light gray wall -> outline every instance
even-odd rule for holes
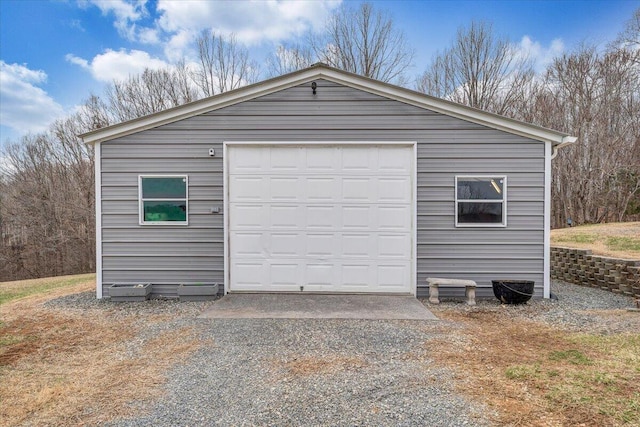
[[[186,282],[223,282],[223,214],[210,214],[210,208],[223,205],[222,141],[399,141],[418,141],[418,250],[417,257],[418,287],[426,286],[425,277],[434,276],[474,279],[481,287],[479,295],[491,295],[490,280],[503,278],[535,280],[538,297],[542,295],[543,275],[544,144],[322,80],[317,80],[317,95],[313,96],[309,84],[292,88],[195,117],[107,142],[102,144],[103,283],[150,282],[154,284],[154,294],[174,296],[176,284]],[[455,174],[492,174],[508,176],[508,228],[454,228],[454,178]],[[189,226],[138,226],[138,174],[189,174]],[[216,158],[208,157],[208,148],[216,149]],[[427,291],[419,288],[419,296]]]

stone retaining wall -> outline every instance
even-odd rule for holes
[[[640,260],[626,260],[593,255],[591,250],[574,249],[558,247],[551,247],[551,278],[575,284],[596,287],[610,291],[640,298]]]

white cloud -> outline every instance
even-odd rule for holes
[[[340,0],[304,1],[274,0],[253,2],[245,1],[223,2],[187,2],[171,0],[159,0],[157,9],[160,16],[157,22],[158,27],[168,33],[172,34],[187,30],[197,33],[203,29],[211,29],[226,35],[235,33],[239,42],[249,45],[259,44],[265,41],[276,42],[300,35],[309,30],[317,31],[321,28],[330,12],[340,4]]]
[[[65,57],[66,60],[71,63],[79,66],[88,70],[90,69],[90,66],[87,60],[84,59],[76,56],[72,54],[67,54]]]
[[[46,83],[47,75],[43,70],[31,70],[25,65],[15,64],[8,64],[0,59],[0,125],[10,128],[20,133],[37,132],[47,129],[50,123],[63,115],[64,111],[61,105],[59,104],[39,86]]]
[[[195,59],[195,40],[202,30],[210,30],[226,36],[234,33],[238,42],[251,46],[265,43],[281,43],[310,31],[317,31],[322,28],[329,14],[340,5],[342,0],[325,0],[201,1],[158,0],[152,15],[146,0],[78,0],[81,8],[98,7],[104,16],[112,17],[120,35],[128,40],[163,48],[165,59],[151,58],[146,52],[133,50],[129,52],[109,50],[89,60],[70,55],[66,58],[69,62],[89,70],[98,81],[110,81],[114,78],[126,78],[129,74],[141,71],[146,66],[152,68],[164,65],[164,61],[173,62],[185,59],[189,62]]]
[[[135,40],[139,38],[137,34],[138,30],[136,22],[145,17],[148,13],[146,9],[146,0],[127,1],[125,0],[88,0],[80,3],[84,7],[90,4],[99,8],[104,16],[111,14],[115,16],[114,25],[122,36],[130,40]]]
[[[135,75],[141,73],[145,68],[156,69],[168,67],[170,64],[160,59],[151,57],[147,52],[136,50],[127,51],[123,50],[116,51],[112,50],[107,50],[103,53],[95,56],[91,61],[69,54],[66,55],[66,60],[71,63],[78,65],[89,71],[96,80],[104,82],[110,82],[115,79],[120,80],[126,79],[131,75]]]
[[[534,41],[528,36],[525,35],[515,47],[517,55],[524,58],[528,58],[533,62],[535,72],[543,72],[548,65],[552,62],[554,58],[562,54],[565,48],[564,44],[561,39],[554,39],[548,47],[542,46],[540,42]]]
[[[194,31],[186,30],[181,30],[171,36],[164,46],[164,52],[166,57],[171,61],[179,61],[186,57],[190,57],[189,53],[190,47],[197,36]]]
[[[255,45],[265,42],[281,42],[302,34],[309,30],[316,31],[320,30],[329,14],[338,7],[342,0],[276,0],[254,1],[243,0],[231,1],[202,1],[158,0],[156,7],[157,17],[152,25],[145,26],[145,22],[150,16],[146,0],[79,0],[80,7],[87,8],[93,6],[99,8],[103,16],[114,16],[114,24],[121,36],[129,40],[149,44],[160,44],[173,57],[186,55],[197,34],[204,29],[212,30],[224,35],[235,34],[239,42],[249,45]]]

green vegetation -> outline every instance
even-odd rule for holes
[[[572,235],[568,235],[556,238],[556,242],[571,243],[594,243],[597,241],[597,237],[593,235],[581,234],[576,234]]]
[[[624,237],[609,237],[606,244],[611,250],[620,251],[640,251],[640,238]]]
[[[592,363],[592,361],[580,351],[571,349],[573,350],[561,351],[554,351],[549,355],[550,360],[557,361],[563,361],[563,360],[575,365],[588,365]]]
[[[624,223],[587,224],[570,228],[557,229],[551,230],[551,244],[570,248],[591,250],[594,255],[598,255],[626,259],[640,259],[640,222],[627,222]]]
[[[517,366],[512,366],[506,369],[505,374],[508,379],[520,380],[529,379],[533,379],[540,375],[541,371],[540,366],[538,365],[531,366],[527,365],[515,365]]]
[[[95,280],[95,274],[82,274],[84,275],[64,276],[50,278],[36,279],[13,282],[0,282],[0,305],[22,298],[37,294],[44,293],[57,289],[77,285],[88,281]]]
[[[542,391],[549,404],[555,407],[573,408],[573,414],[598,414],[614,421],[613,425],[640,425],[640,346],[640,334],[620,334],[607,336],[592,334],[570,334],[567,338],[579,349],[557,350],[551,351],[545,359],[543,354],[526,364],[512,366],[506,369],[505,375],[508,380],[516,381]],[[576,418],[574,422],[583,422]]]

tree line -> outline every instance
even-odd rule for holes
[[[95,270],[95,241],[93,147],[82,144],[78,134],[163,110],[303,68],[319,62],[371,78],[400,85],[431,95],[542,126],[564,131],[578,137],[578,143],[561,150],[553,163],[552,198],[552,227],[564,227],[570,218],[574,224],[632,220],[640,218],[640,9],[636,10],[622,33],[605,47],[582,45],[553,59],[543,72],[536,72],[532,60],[521,53],[513,42],[496,34],[488,22],[473,22],[459,30],[449,47],[435,55],[427,69],[413,81],[408,75],[415,53],[390,15],[368,3],[345,5],[328,17],[323,33],[307,35],[297,44],[278,46],[260,65],[235,37],[204,30],[197,39],[197,60],[188,64],[184,61],[163,69],[146,69],[140,74],[109,83],[101,96],[91,95],[72,115],[54,122],[46,132],[27,135],[6,145],[0,154],[0,281],[87,272]]]

